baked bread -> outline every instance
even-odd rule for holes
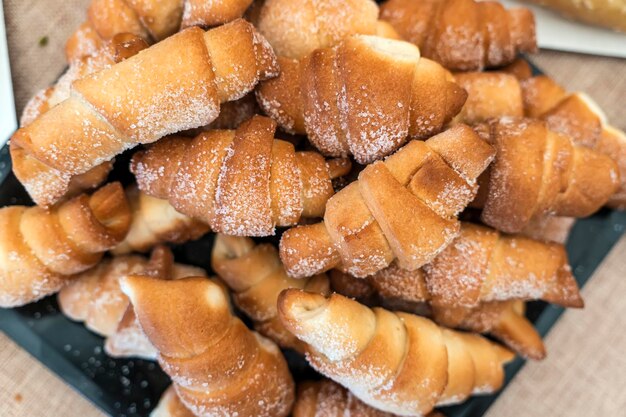
[[[348,36],[356,34],[373,35],[379,34],[396,36],[395,31],[391,31],[385,26],[378,26],[378,7],[373,0],[266,0],[260,8],[258,20],[256,24],[260,31],[268,40],[278,55],[285,58],[299,59],[304,57],[316,49],[332,47]]]
[[[297,396],[296,401],[294,406],[293,417],[344,417],[348,416],[363,417],[393,417],[397,415],[378,410],[367,405],[361,401],[349,391],[332,381],[327,379],[317,381],[306,381],[298,385]],[[427,414],[427,417],[446,417],[437,411]]]
[[[150,417],[196,417],[182,402],[179,398],[173,385],[170,385],[162,395],[156,408],[151,412]]]
[[[618,164],[621,182],[619,190],[609,199],[608,205],[613,208],[626,209],[626,136],[624,132],[608,124],[605,115],[598,105],[588,96],[582,92],[570,93],[547,76],[537,76],[521,81],[525,111],[528,116],[541,118],[546,121],[550,129],[569,136],[578,145],[590,147],[608,156]]]
[[[304,347],[300,341],[284,328],[278,316],[276,302],[281,291],[288,288],[298,288],[327,295],[330,293],[328,278],[325,273],[304,279],[296,279],[288,277],[280,261],[277,249],[272,245],[267,243],[256,245],[252,239],[218,234],[215,239],[211,259],[211,266],[218,276],[231,290],[234,302],[247,316],[251,318],[257,331],[275,342],[281,347],[294,349],[300,352],[304,352]]]
[[[494,150],[477,136],[472,129],[464,125],[458,125],[424,142],[412,141],[384,161],[376,162],[366,167],[359,175],[358,181],[352,183],[340,191],[327,202],[323,223],[293,228],[283,233],[280,244],[280,256],[289,275],[300,278],[314,275],[336,267],[359,277],[370,275],[386,267],[395,259],[404,268],[414,270],[433,260],[459,233],[460,224],[456,217],[476,195],[476,179],[494,158]],[[472,148],[471,154],[465,151]]]
[[[585,217],[599,210],[620,187],[619,167],[610,157],[589,148],[576,145],[567,137],[549,130],[546,123],[538,120],[518,118],[501,118],[480,127],[481,135],[496,148],[496,157],[489,169],[488,178],[481,182],[481,190],[477,204],[483,206],[481,218],[484,223],[506,233],[520,232],[535,218],[550,215],[573,217]]]
[[[253,236],[265,236],[275,234],[275,226],[288,226],[297,224],[301,217],[308,218],[322,217],[326,202],[334,193],[331,180],[347,173],[351,163],[346,159],[326,161],[316,152],[295,152],[293,145],[288,142],[274,139],[275,123],[267,117],[256,116],[242,124],[237,130],[215,130],[206,132],[194,138],[172,137],[162,140],[135,154],[132,159],[131,170],[135,175],[139,188],[148,195],[168,200],[176,210],[209,225],[213,231],[232,235]]]
[[[277,346],[267,339],[251,331],[231,313],[227,295],[222,287],[205,278],[188,278],[168,281],[139,276],[129,276],[121,280],[122,291],[130,298],[142,328],[159,353],[158,360],[164,371],[171,377],[180,400],[197,416],[236,415],[243,417],[283,417],[289,415],[294,399],[294,385],[285,360]]]
[[[504,379],[503,365],[515,357],[510,351],[479,336],[440,328],[430,320],[407,313],[395,313],[379,308],[372,309],[335,293],[330,298],[296,289],[289,289],[282,292],[278,302],[279,313],[286,327],[310,346],[307,356],[309,363],[319,372],[344,386],[363,402],[383,411],[404,415],[425,415],[435,406],[462,402],[472,394],[492,393],[501,387]]]
[[[617,31],[626,32],[626,6],[622,0],[593,0],[589,1],[571,0],[525,0],[528,2],[536,3],[565,15],[565,17],[591,24],[606,27]]]
[[[62,312],[72,320],[84,322],[88,329],[106,338],[104,347],[107,354],[113,357],[138,357],[152,360],[156,360],[156,351],[136,322],[136,317],[131,307],[129,312],[130,302],[120,289],[119,280],[126,275],[144,274],[163,279],[177,279],[189,276],[203,276],[207,274],[200,268],[174,263],[172,253],[164,247],[156,247],[149,260],[141,256],[133,255],[122,256],[105,259],[95,267],[78,275],[58,293],[58,301]]]
[[[370,163],[391,153],[411,139],[428,137],[440,132],[459,111],[467,95],[453,80],[452,75],[437,63],[420,58],[419,50],[409,43],[372,36],[357,35],[347,38],[334,48],[318,49],[301,60],[279,58],[281,73],[277,78],[262,83],[256,91],[258,101],[263,111],[277,121],[282,129],[290,133],[307,134],[310,142],[326,156],[352,156],[361,164]]]
[[[239,20],[206,32],[198,28],[190,28],[159,43],[124,61],[73,82],[71,96],[16,132],[11,140],[31,156],[66,175],[72,176],[84,173],[122,152],[139,144],[151,143],[171,133],[206,125],[218,116],[220,103],[240,98],[252,89],[258,81],[277,74],[278,69],[271,48],[249,23]],[[145,75],[150,72],[149,83]]]
[[[132,214],[132,221],[128,233],[122,242],[110,251],[116,255],[134,252],[146,252],[161,243],[182,243],[199,238],[210,231],[208,226],[178,212],[165,200],[152,197],[140,191],[134,186],[129,186],[126,191]]]
[[[82,174],[73,176],[58,170],[40,161],[18,146],[15,141],[10,141],[10,149],[14,174],[24,186],[31,197],[38,205],[47,207],[60,200],[70,198],[86,190],[96,187],[105,181],[112,167],[112,161],[106,161]],[[67,70],[59,79],[56,84],[38,93],[25,105],[20,122],[21,127],[27,126],[48,110],[70,97],[70,87],[73,82],[103,69],[107,68],[136,54],[148,46],[143,39],[129,34],[118,34],[91,55],[72,62]]]
[[[543,359],[546,354],[542,339],[525,315],[525,304],[520,300],[482,302],[472,307],[455,307],[430,304],[430,297],[423,270],[409,271],[396,267],[392,264],[389,268],[364,279],[355,277],[337,270],[330,270],[331,288],[339,294],[355,299],[367,305],[380,306],[389,310],[406,312],[428,317],[438,324],[446,327],[487,334],[495,338],[524,358],[538,360]]]
[[[58,291],[73,279],[74,275],[90,268],[98,263],[106,251],[116,246],[125,236],[130,226],[131,214],[123,189],[119,183],[111,183],[101,188],[91,195],[83,194],[50,209],[44,209],[39,207],[9,206],[0,209],[0,307],[16,307],[32,302]]]
[[[99,48],[101,44],[121,33],[131,33],[153,42],[158,42],[172,35],[179,30],[196,25],[205,26],[216,26],[241,18],[253,0],[214,0],[210,1],[198,0],[92,0],[87,13],[87,19],[67,41],[65,51],[68,62],[89,55]]]
[[[531,11],[525,8],[514,8],[507,10],[498,2],[490,1],[460,0],[427,0],[423,1],[405,0],[388,0],[381,5],[381,19],[389,21],[402,37],[418,46],[425,57],[435,60],[451,70],[463,71],[478,70],[489,67],[503,66],[512,62],[519,53],[532,52],[537,51],[534,16]]]

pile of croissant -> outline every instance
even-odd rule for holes
[[[584,306],[563,245],[574,219],[589,216],[603,207],[626,208],[626,138],[585,93],[570,93],[546,76],[535,76],[519,54],[536,51],[534,18],[528,9],[506,9],[496,2],[468,0],[388,0],[379,5],[370,0],[166,0],[92,0],[85,22],[67,42],[68,71],[54,85],[37,94],[28,104],[10,144],[13,171],[36,205],[0,208],[0,307],[18,307],[56,293],[62,312],[105,338],[105,352],[114,357],[139,357],[157,361],[173,381],[152,416],[423,416],[437,407],[465,402],[470,396],[494,393],[504,384],[504,366],[516,357],[541,360],[546,354],[541,338],[525,315],[525,301],[538,300],[576,309]],[[199,267],[176,263],[169,247],[199,238],[214,232],[210,261],[215,278]],[[323,379],[306,382],[292,374],[282,353],[287,348],[301,354]],[[117,157],[116,170],[130,170],[134,184],[106,183]]]

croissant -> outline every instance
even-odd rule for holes
[[[521,299],[529,300],[538,299],[568,307],[582,307],[583,303],[576,281],[571,272],[565,248],[559,244],[542,242],[523,237],[505,235],[486,227],[463,222],[459,236],[430,263],[424,267],[426,285],[430,295],[432,304],[446,306],[475,307],[481,302]],[[388,270],[382,274],[394,273]]]
[[[132,252],[145,252],[162,243],[182,243],[200,238],[209,231],[209,227],[202,223],[177,212],[167,201],[149,196],[133,186],[128,188],[126,192],[132,213],[132,222],[128,233],[123,241],[111,251],[115,254],[124,254]]]
[[[425,138],[437,133],[458,113],[466,98],[466,93],[454,82],[451,74],[437,63],[420,58],[419,50],[409,43],[372,36],[357,35],[346,39],[334,48],[318,49],[300,61],[284,58],[279,59],[281,74],[277,78],[261,83],[256,92],[260,107],[289,133],[307,134],[311,143],[325,155],[334,156],[353,155],[357,162],[364,164],[382,158],[397,149],[412,138]]]
[[[320,381],[306,381],[298,385],[296,402],[294,406],[293,417],[342,417],[347,416],[370,417],[394,417],[395,414],[384,412],[371,407],[359,400],[354,394],[330,380],[325,379]],[[436,412],[429,413],[427,417],[444,417],[442,413]]]
[[[158,247],[153,252],[150,259],[134,255],[116,257],[103,260],[97,266],[74,277],[71,282],[58,293],[58,301],[62,312],[72,320],[84,322],[86,327],[97,334],[106,337],[105,350],[109,356],[118,357],[134,356],[149,359],[156,359],[156,351],[136,323],[134,311],[129,311],[130,302],[120,289],[119,281],[124,275],[145,274],[165,279],[177,279],[189,276],[202,276],[206,273],[200,268],[174,263],[171,252],[164,247]]]
[[[15,141],[10,141],[10,149],[14,174],[24,186],[31,197],[38,205],[49,206],[62,199],[72,197],[88,189],[95,188],[106,180],[108,174],[112,168],[112,161],[107,161],[82,174],[73,176],[53,168],[34,158],[17,145]],[[21,126],[26,126],[54,106],[70,97],[70,86],[74,81],[106,68],[131,56],[146,48],[147,44],[140,38],[127,34],[121,34],[114,37],[111,41],[106,43],[92,55],[72,62],[69,68],[55,85],[39,92],[26,105],[21,118]]]
[[[378,7],[373,0],[346,0],[339,2],[335,0],[266,0],[260,8],[258,19],[255,24],[273,47],[277,55],[288,58],[299,59],[320,48],[332,47],[348,36],[355,34],[374,35],[378,34],[393,37],[398,36],[395,30],[389,28],[384,22],[378,21]]]
[[[494,150],[477,136],[472,129],[464,125],[458,125],[424,142],[412,141],[384,161],[369,165],[359,175],[359,179],[340,191],[327,202],[323,223],[297,227],[286,231],[282,236],[280,244],[280,256],[289,275],[299,278],[310,276],[337,267],[359,277],[370,275],[386,267],[395,259],[405,268],[414,270],[429,262],[455,238],[461,226],[455,216],[476,196],[476,179],[494,157]],[[472,148],[471,154],[465,151]]]
[[[382,297],[385,305],[397,307],[400,300],[402,311],[419,303],[429,303],[432,317],[439,324],[455,328],[491,333],[525,357],[540,359],[546,355],[540,338],[532,326],[523,316],[523,312],[515,300],[528,300],[541,299],[569,307],[582,307],[583,303],[577,284],[571,273],[564,247],[557,244],[534,241],[527,238],[502,235],[489,228],[463,222],[459,237],[429,264],[420,270],[409,271],[394,264],[364,280],[356,279],[336,271],[331,272],[331,280],[333,288],[344,294],[358,298],[370,297],[373,292]]]
[[[623,132],[607,124],[605,115],[595,102],[584,93],[571,94],[547,76],[531,77],[531,69],[526,61],[520,60],[503,72],[479,72],[454,74],[456,82],[467,91],[468,97],[463,108],[455,121],[471,124],[481,123],[493,118],[527,116],[544,120],[550,130],[568,136],[577,145],[589,147],[608,156],[618,164],[621,178],[620,189],[609,200],[608,205],[617,208],[626,208],[626,137]]]
[[[256,116],[240,126],[236,131],[216,130],[203,133],[192,140],[180,137],[167,138],[134,155],[131,164],[131,171],[135,174],[139,188],[147,194],[157,198],[166,199],[180,212],[208,224],[214,232],[247,236],[265,236],[274,234],[275,226],[287,226],[296,224],[301,217],[322,217],[326,202],[334,192],[331,180],[348,172],[351,164],[346,160],[334,160],[326,162],[321,155],[314,152],[295,152],[293,145],[288,142],[274,139],[275,123],[267,117]]]
[[[276,74],[277,69],[274,55],[266,41],[246,21],[238,20],[207,32],[197,28],[190,28],[163,41],[122,62],[86,77],[74,81],[70,98],[60,103],[14,134],[12,140],[33,157],[67,175],[81,174],[124,151],[141,143],[150,143],[168,134],[208,124],[218,116],[220,102],[237,99],[252,89],[259,80]],[[144,76],[150,74],[149,83]]]
[[[251,239],[244,237],[237,237],[218,234],[215,239],[211,260],[212,268],[231,290],[235,304],[248,316],[252,319],[256,330],[282,347],[304,351],[302,343],[283,327],[278,316],[276,302],[281,291],[288,288],[298,288],[325,294],[329,293],[329,286],[328,277],[323,274],[305,279],[296,279],[288,277],[280,261],[277,249],[272,245],[267,243],[256,245]]]
[[[540,335],[529,320],[525,316],[525,303],[519,300],[508,300],[510,301],[485,302],[474,308],[460,307],[433,307],[433,320],[437,323],[446,327],[466,330],[479,333],[487,333],[502,342],[508,347],[526,359],[540,360],[545,358],[546,350]]]
[[[432,0],[424,1],[402,0],[389,0],[381,5],[380,15],[382,19],[388,21],[399,32],[401,36],[419,47],[423,55],[440,63],[448,69],[461,71],[478,70],[488,67],[504,66],[512,62],[519,53],[532,52],[537,51],[534,16],[528,8],[514,8],[506,10],[499,2],[467,0]]]
[[[172,35],[179,30],[195,25],[208,26],[217,26],[241,17],[253,0],[214,0],[210,1],[198,0],[92,0],[87,13],[87,19],[68,40],[65,48],[66,56],[69,62],[91,54],[104,42],[121,33],[130,33],[152,41],[160,41]]]
[[[620,209],[626,209],[626,136],[623,132],[607,123],[606,116],[600,108],[590,97],[583,93],[569,93],[550,78],[545,76],[537,76],[521,81],[525,113],[531,117],[539,117],[546,121],[550,129],[568,136],[578,145],[590,147],[608,156],[618,164],[621,182],[618,192],[611,197],[608,202],[609,206]]]
[[[482,135],[496,148],[496,158],[490,168],[488,178],[482,182],[478,205],[482,204],[483,208],[481,218],[484,223],[506,233],[515,233],[522,230],[535,218],[550,215],[573,217],[586,217],[601,208],[618,189],[620,184],[619,168],[612,159],[594,150],[573,144],[569,138],[549,130],[544,122],[532,119],[504,118],[482,126]]]
[[[529,224],[522,230],[520,234],[529,238],[542,241],[564,244],[567,242],[570,233],[576,219],[571,217],[548,216],[539,217],[531,220]]]
[[[90,196],[83,194],[48,210],[38,207],[10,206],[0,209],[0,307],[11,307],[24,305],[56,292],[73,279],[72,275],[87,270],[98,263],[104,252],[115,246],[123,239],[129,228],[131,213],[120,183],[112,183],[100,189]]]
[[[432,303],[423,270],[407,271],[396,267],[392,264],[389,268],[371,276],[365,280],[352,277],[334,269],[331,274],[332,289],[337,289],[337,282],[343,284],[342,289],[348,288],[354,290],[358,284],[361,288],[361,294],[348,294],[338,290],[342,294],[356,297],[360,299],[360,295],[368,297],[375,293],[381,300],[381,304],[388,308],[427,316],[440,325],[450,328],[461,329],[481,333],[487,333],[499,340],[524,358],[542,360],[546,354],[542,339],[533,326],[525,317],[525,304],[519,300],[493,301],[481,302],[470,307],[462,306],[451,306]],[[363,290],[363,285],[367,285],[367,290]]]
[[[518,79],[513,75],[503,72],[466,72],[454,74],[455,80],[467,93],[467,99],[461,111],[455,120],[461,122],[473,125],[502,117],[524,117],[524,104],[522,88]]]
[[[159,352],[158,360],[164,371],[171,377],[180,400],[197,416],[227,415],[280,417],[289,415],[294,399],[294,385],[285,360],[275,344],[250,330],[239,319],[232,315],[226,293],[220,286],[205,278],[187,278],[173,281],[157,280],[147,277],[131,276],[121,279],[122,290],[130,298],[142,328]]]
[[[492,393],[501,387],[504,377],[503,365],[514,358],[510,351],[479,336],[440,328],[428,319],[405,313],[395,313],[379,308],[371,309],[355,301],[336,294],[327,299],[323,295],[305,292],[297,289],[288,289],[281,293],[278,303],[279,314],[286,327],[310,347],[307,359],[316,370],[347,388],[359,399],[369,405],[384,411],[407,416],[420,416],[431,411],[434,406],[463,402],[470,394]]]

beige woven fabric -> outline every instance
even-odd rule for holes
[[[626,304],[622,300],[626,291],[626,236],[621,241],[584,290],[587,307],[584,311],[568,311],[546,339],[549,356],[544,362],[527,364],[489,412],[488,417],[552,416],[584,417],[604,415],[611,416],[623,415],[626,408]],[[64,42],[71,32],[84,18],[88,0],[4,0],[4,5],[18,112],[32,94],[54,81],[66,66],[62,50]],[[99,411],[0,333],[0,417],[46,417],[50,416],[79,417],[101,417]],[[586,91],[601,105],[614,125],[626,130],[626,60],[620,60],[544,51],[533,58],[537,65],[569,89]],[[39,46],[39,39],[48,36],[47,46]]]
[[[46,87],[55,81],[67,66],[64,57],[64,46],[66,40],[85,18],[89,0],[3,0],[9,53],[10,57],[15,98],[18,117],[29,98],[41,89]],[[47,42],[39,42],[44,38]]]

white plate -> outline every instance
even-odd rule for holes
[[[515,0],[500,0],[506,7],[518,7],[523,6],[532,9],[536,17],[538,43],[541,48],[598,55],[626,58],[626,34],[569,20],[556,13],[544,8]]]
[[[3,146],[17,128],[17,123],[12,85],[8,52],[6,38],[5,26],[3,12],[2,1],[0,0],[0,148]]]

